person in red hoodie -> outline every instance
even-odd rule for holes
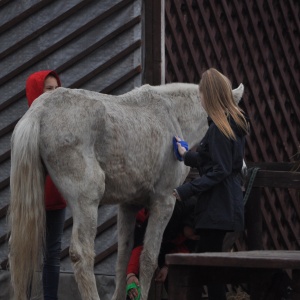
[[[60,267],[60,263],[61,243],[63,232],[66,206],[66,202],[56,188],[49,175],[47,175],[45,181],[45,197],[46,219],[46,247],[44,256],[43,275],[43,284],[44,300],[50,300],[58,299],[58,290]],[[44,70],[33,73],[29,76],[26,82],[26,94],[29,107],[39,96],[45,92],[50,92],[61,86],[61,82],[56,72],[49,70]]]
[[[165,255],[173,253],[189,253],[194,252],[199,238],[199,236],[195,234],[193,227],[193,212],[195,204],[195,199],[192,198],[186,201],[180,201],[176,200],[175,206],[170,220],[164,232],[163,238],[158,259],[158,268],[154,278],[156,283],[164,284],[166,291],[169,289],[166,280],[168,272],[168,267],[165,263]],[[139,274],[140,258],[143,247],[143,241],[148,221],[149,213],[147,209],[143,208],[138,213],[136,216],[136,222],[134,234],[134,244],[129,262],[127,266],[126,281],[127,299],[134,300],[139,300],[140,295],[139,290]]]

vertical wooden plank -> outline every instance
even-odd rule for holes
[[[263,250],[262,235],[262,218],[260,198],[261,192],[261,188],[253,187],[251,192],[249,196],[248,202],[246,203],[245,212],[245,219],[247,231],[247,240],[248,250]]]
[[[292,293],[291,300],[296,300],[300,299],[300,270],[293,270],[292,275],[292,287],[293,291]]]
[[[143,83],[147,83],[153,85],[159,85],[165,82],[164,75],[164,21],[164,0],[160,1],[145,0],[144,3],[145,37],[144,58],[145,62],[145,66],[143,79]]]
[[[201,272],[201,268],[195,269],[184,266],[174,265],[169,265],[168,280],[168,295],[169,299],[174,300],[188,300],[193,299],[202,300],[202,292],[201,275],[204,276]]]

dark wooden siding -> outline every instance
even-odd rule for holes
[[[161,83],[161,51],[149,51],[161,38],[161,32],[150,22],[154,18],[159,23],[161,12],[161,7],[151,1],[133,0],[87,0],[57,1],[41,0],[23,1],[0,1],[0,59],[1,63],[0,76],[0,211],[0,269],[6,267],[7,249],[6,236],[7,232],[6,215],[9,199],[10,147],[10,138],[15,125],[28,108],[25,93],[25,82],[28,75],[38,70],[53,69],[59,74],[63,86],[73,88],[81,88],[111,94],[121,94],[130,90],[146,81],[150,83]],[[106,274],[114,274],[114,263],[117,246],[116,241],[116,207],[99,207],[98,229],[96,243],[96,273],[98,265],[104,262]],[[71,213],[68,209],[65,225],[62,256],[63,260],[62,270],[71,271],[68,255],[68,247],[71,233],[72,221]],[[147,67],[145,67],[144,57],[147,57]],[[145,36],[152,37],[146,41]],[[145,19],[149,23],[145,27]]]
[[[226,1],[212,0],[166,0],[165,18],[166,22],[165,42],[166,46],[166,82],[189,82],[198,83],[202,72],[211,67],[215,67],[229,77],[235,87],[242,82],[245,87],[245,92],[241,106],[249,116],[251,125],[251,133],[247,140],[246,153],[246,161],[261,162],[286,162],[296,160],[295,156],[299,149],[300,123],[300,2],[296,0],[281,1],[277,0]],[[264,247],[270,249],[300,249],[300,215],[299,192],[285,189],[264,189],[261,201],[264,223]]]

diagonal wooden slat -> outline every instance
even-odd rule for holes
[[[288,127],[294,142],[296,146],[299,142],[297,139],[293,131],[293,127],[291,123],[287,112],[283,102],[279,101],[280,108]],[[280,59],[275,48],[274,42],[270,41],[270,34],[266,34],[269,40],[270,49],[275,57],[275,62],[277,62],[277,68],[282,74],[284,66],[281,67],[280,63]],[[271,67],[267,64],[269,75],[269,79],[271,79],[272,86],[278,98],[280,98],[280,94],[277,83],[275,81]],[[267,29],[268,25],[266,21],[263,17],[263,13],[262,9],[261,2],[257,3],[261,16],[262,24],[264,24],[264,28],[266,32],[270,32],[272,28]],[[274,22],[275,27],[279,36],[280,41],[283,49],[287,56],[287,50],[284,42],[280,33],[277,28],[276,22]],[[265,56],[265,60],[267,60],[264,49],[265,48],[262,44],[261,38],[257,38],[261,53]],[[282,140],[284,140],[282,133],[282,124],[278,124],[276,121],[277,131],[280,135]],[[289,84],[286,79],[286,75],[281,74],[281,78],[287,87]],[[276,119],[275,114],[274,107],[270,104],[270,110],[272,114],[274,119]],[[288,92],[289,99],[293,99],[293,95],[292,95],[290,90],[287,90]],[[272,15],[272,10],[270,10],[270,14]],[[297,110],[294,111],[298,114]],[[300,116],[297,117],[300,119]]]
[[[34,5],[33,5],[26,10],[21,13],[16,16],[18,17],[13,18],[0,26],[0,34],[4,32],[14,26],[34,13],[38,11],[49,4],[50,3],[54,1],[52,0],[46,0],[38,2]],[[12,1],[10,0],[3,0],[1,1],[0,2],[0,7],[3,6],[8,3]]]
[[[197,62],[197,55],[192,44],[192,40],[190,36],[190,34],[186,26],[186,23],[184,19],[184,15],[183,15],[180,13],[181,9],[179,6],[179,2],[175,0],[174,4],[177,15],[178,21],[179,19],[179,24],[180,24],[183,31],[183,36],[184,38],[183,43],[186,45],[187,49],[188,50],[185,50],[190,52],[189,58],[190,57],[192,63],[196,70],[198,74],[202,72],[201,71],[199,64]]]
[[[295,23],[296,27],[293,28],[299,28],[300,26],[299,17],[299,13],[297,17],[295,14],[297,10],[295,8],[292,1],[279,1],[280,11],[283,15],[282,20],[284,23],[286,30],[284,31],[284,35],[288,35],[289,39],[291,45],[293,50],[293,54],[295,57],[295,61],[300,61],[300,57],[299,48],[297,49],[296,43],[296,39],[292,36],[291,31],[287,29],[290,28],[290,23],[292,19]],[[272,5],[268,1],[270,9],[272,14],[273,22],[280,37],[280,40],[285,53],[284,57],[286,61],[286,64],[292,74],[292,78],[296,79],[297,75],[294,69],[290,64],[289,58],[291,56],[287,47],[287,45],[284,41],[284,39],[281,28],[279,28],[279,24],[276,21],[274,14],[275,12]],[[298,90],[300,90],[300,81],[294,80]],[[290,6],[285,9],[284,5]],[[299,105],[298,108],[299,111]],[[298,116],[299,119],[299,113]]]
[[[112,92],[119,87],[123,85],[123,84],[131,79],[142,72],[142,68],[141,66],[137,66],[137,67],[132,70],[131,70],[123,76],[110,85],[106,87],[102,90],[99,92],[103,93],[108,94]]]
[[[182,66],[184,70],[184,74],[188,79],[189,82],[192,82],[192,78],[189,72],[186,62],[186,56],[182,49],[181,44],[182,39],[180,37],[180,33],[176,31],[176,28],[172,27],[170,27],[171,33],[173,37],[173,43],[176,44],[177,50],[180,56],[180,60],[182,64],[181,66]],[[169,9],[171,8],[167,5],[171,3],[170,2],[166,2],[166,19],[168,23],[172,23],[172,19],[176,18],[172,15],[170,13],[168,9],[169,7]],[[177,38],[174,37],[178,36],[177,37]]]
[[[117,250],[117,243],[114,244],[103,251],[96,255],[94,263],[95,265],[101,262],[102,261]],[[117,216],[113,216],[106,221],[102,224],[97,227],[97,231],[96,236],[98,236],[113,226],[117,224]],[[66,258],[69,254],[69,247],[65,247],[67,248],[62,249],[60,258],[62,259]],[[8,269],[8,260],[7,258],[0,262],[0,269]],[[72,225],[73,221],[72,217],[65,221],[65,224],[64,229]],[[1,237],[0,238],[0,244],[2,243],[7,242],[7,237],[9,236],[9,232],[8,234]]]
[[[124,0],[114,5],[114,6],[92,20],[80,27],[71,34],[55,43],[42,52],[21,65],[17,67],[17,68],[1,78],[0,79],[0,85],[5,83],[10,80],[15,76],[49,55],[63,46],[76,38],[94,26],[122,8],[130,4],[134,0]]]
[[[80,2],[64,13],[58,16],[40,28],[39,28],[33,32],[29,35],[15,43],[12,46],[0,53],[0,59],[4,59],[4,58],[25,45],[32,40],[36,38],[51,28],[55,26],[72,15],[73,14],[74,14],[88,4],[94,0],[86,0]],[[42,1],[36,5],[34,11],[32,8],[28,9],[28,13],[32,14],[40,9],[42,4],[44,5],[52,1]],[[28,17],[27,11],[25,11],[25,12],[12,20],[14,22],[18,23],[23,20],[23,19]],[[4,29],[0,28],[0,32],[5,29],[8,26],[13,26],[13,25],[9,23],[9,25],[5,24]]]
[[[85,76],[81,77],[78,81],[74,82],[70,87],[71,88],[79,87],[91,79],[96,75],[102,72],[106,69],[110,67],[115,63],[124,58],[133,52],[141,46],[141,42],[142,41],[138,40],[110,59],[108,60],[104,63]]]
[[[81,52],[77,55],[58,67],[56,71],[58,74],[64,71],[69,68],[80,60],[86,57],[106,43],[115,38],[119,35],[130,29],[141,21],[141,18],[142,17],[138,16],[123,25],[119,28],[112,32],[96,43],[94,44],[84,51]],[[0,104],[0,111],[5,109],[7,107],[25,96],[25,89],[20,92],[7,100]]]

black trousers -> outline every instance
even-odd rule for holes
[[[60,271],[60,264],[61,244],[62,240],[66,208],[57,210],[50,211],[46,211],[46,245],[43,270],[43,282],[44,300],[58,300],[58,291]]]
[[[199,239],[196,249],[197,254],[198,253],[209,252],[222,252],[222,249],[223,241],[227,231],[214,229],[199,229],[197,230],[196,230],[198,235],[200,236],[200,241]],[[209,300],[226,300],[226,292],[225,285],[221,284],[211,284],[207,286],[208,292],[208,296]]]

